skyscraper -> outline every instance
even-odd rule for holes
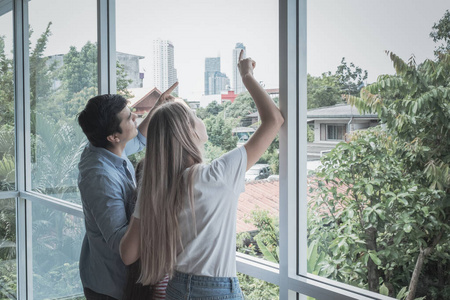
[[[246,89],[242,81],[237,65],[239,57],[240,51],[244,49],[244,57],[246,57],[246,49],[243,43],[236,43],[236,45],[234,49],[233,48],[233,53],[232,58],[233,56],[232,63],[233,76],[232,87],[236,94],[242,93],[242,92],[246,91]]]
[[[174,67],[174,46],[170,41],[158,39],[153,41],[153,46],[154,78],[154,84],[160,91],[164,91],[168,89],[171,85],[177,81],[177,71]],[[178,93],[178,88],[174,91]]]
[[[205,58],[205,87],[204,94],[207,95],[220,94],[224,89],[225,91],[230,84],[230,81],[225,74],[220,72],[220,57],[215,57],[211,58]]]

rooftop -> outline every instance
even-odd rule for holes
[[[378,114],[360,114],[357,108],[351,105],[347,104],[337,104],[337,105],[325,107],[310,109],[307,112],[307,119],[316,118],[352,118],[350,117],[357,118],[371,118],[378,119]]]

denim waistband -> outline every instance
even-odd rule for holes
[[[198,285],[200,286],[205,285],[216,284],[226,288],[227,285],[232,286],[238,286],[239,282],[237,277],[213,277],[196,275],[188,274],[176,271],[174,271],[174,274],[171,280],[179,282],[188,282],[192,285]]]

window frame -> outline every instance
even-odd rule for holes
[[[305,295],[320,299],[394,299],[385,296],[307,273],[306,269],[307,225],[306,214],[307,208],[306,187],[306,144],[307,136],[306,93],[307,71],[306,64],[307,22],[307,0],[279,0],[279,48],[280,108],[285,118],[285,123],[280,132],[280,253],[280,265],[275,264],[237,252],[237,271],[280,286],[280,299],[306,299]],[[31,191],[30,114],[30,97],[28,35],[28,6],[28,0],[13,0],[15,91],[16,177],[16,191],[0,192],[0,199],[15,197],[16,201],[18,286],[17,291],[18,299],[33,299],[33,275],[31,250],[31,207],[33,203],[48,205],[54,209],[79,217],[83,217],[82,206]],[[116,93],[116,43],[115,0],[97,0],[99,93]]]

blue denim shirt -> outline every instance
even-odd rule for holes
[[[86,232],[82,246],[79,265],[82,285],[98,293],[107,295],[121,300],[126,281],[126,268],[120,257],[119,248],[120,241],[126,231],[128,224],[128,217],[126,213],[127,202],[131,200],[136,186],[135,181],[135,171],[127,156],[142,150],[147,142],[145,138],[138,130],[138,136],[128,142],[121,158],[106,149],[96,147],[89,143],[84,150],[80,158],[78,183],[84,212]]]

